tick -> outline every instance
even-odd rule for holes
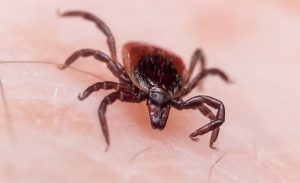
[[[78,100],[84,100],[92,93],[101,89],[108,90],[116,90],[104,98],[101,103],[98,110],[98,114],[104,137],[108,148],[110,144],[109,132],[105,115],[108,106],[118,100],[124,102],[139,103],[145,101],[148,108],[152,128],[162,130],[165,128],[171,106],[177,110],[190,109],[198,109],[202,114],[210,119],[210,122],[189,135],[192,140],[197,141],[197,136],[205,134],[212,131],[210,142],[210,148],[217,139],[219,133],[220,127],[225,121],[225,108],[222,102],[210,96],[200,95],[191,98],[185,101],[182,98],[191,92],[201,80],[210,75],[216,75],[228,83],[229,80],[227,76],[221,69],[214,68],[206,69],[204,57],[200,49],[197,49],[192,55],[190,67],[186,70],[181,58],[169,51],[149,44],[138,42],[130,42],[124,45],[122,53],[124,66],[119,63],[117,57],[115,41],[111,31],[105,23],[94,15],[83,11],[68,11],[60,15],[63,17],[81,17],[87,20],[94,22],[99,29],[105,34],[110,52],[110,57],[104,53],[100,51],[92,49],[82,49],[75,52],[67,59],[60,69],[65,69],[80,57],[85,57],[92,56],[97,60],[105,63],[108,68],[120,82],[105,81],[96,83],[88,87],[83,93],[78,95]],[[196,63],[200,63],[201,68],[198,74],[191,79]],[[211,107],[217,110],[216,116],[213,114],[209,107]]]

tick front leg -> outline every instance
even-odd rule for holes
[[[204,105],[203,105],[199,107],[199,111],[205,116],[211,120],[209,121],[213,121],[216,120],[216,117],[208,107]],[[220,127],[217,128],[212,131],[212,133],[210,139],[210,147],[213,148],[213,143],[217,140],[220,129]],[[190,138],[194,141],[198,141],[198,138],[192,137]]]
[[[211,122],[204,126],[200,128],[191,134],[190,133],[190,138],[194,141],[196,136],[202,135],[210,131],[214,131],[213,132],[210,142],[210,144],[211,148],[213,144],[216,140],[218,136],[219,131],[218,128],[224,123],[225,119],[225,109],[224,104],[220,101],[211,97],[207,96],[196,96],[186,101],[186,102],[178,100],[172,102],[172,106],[179,110],[186,109],[196,109],[200,108],[201,112],[205,112],[212,117],[210,113],[210,110],[207,108],[201,107],[205,104],[214,108],[218,110],[216,116]]]
[[[133,87],[129,86],[125,85],[125,84],[108,81],[104,81],[106,82],[99,82],[92,85],[87,88],[83,93],[78,95],[78,99],[80,100],[84,100],[86,98],[92,93],[101,89],[108,90],[115,89],[115,90],[124,92],[129,93],[135,93],[139,90],[136,87],[132,86]]]
[[[115,41],[111,31],[107,25],[100,19],[94,15],[90,13],[82,11],[68,11],[61,14],[60,15],[60,16],[65,17],[74,16],[81,17],[87,20],[94,22],[99,29],[104,33],[107,38],[107,43],[109,47],[109,49],[111,53],[111,57],[113,61],[115,61],[117,60],[116,47]]]
[[[108,126],[107,125],[105,114],[106,112],[107,106],[113,103],[117,100],[134,103],[142,102],[145,98],[141,96],[131,94],[122,92],[114,92],[105,97],[101,103],[99,108],[98,110],[98,114],[100,122],[102,129],[103,134],[107,145],[106,150],[107,151],[109,147],[110,143]]]
[[[106,54],[100,51],[91,49],[82,49],[75,52],[70,56],[68,57],[63,66],[60,67],[60,69],[64,69],[71,65],[74,62],[80,57],[85,57],[92,56],[96,59],[100,61],[104,62],[108,65],[107,66],[113,74],[115,76],[122,82],[129,83],[131,83],[131,81],[125,70],[122,65],[121,65],[117,62],[113,62]]]

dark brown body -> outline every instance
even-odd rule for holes
[[[63,17],[70,16],[78,16],[93,22],[106,35],[111,57],[100,51],[91,49],[82,49],[75,52],[69,57],[61,68],[62,69],[67,67],[80,57],[85,57],[92,56],[99,61],[104,62],[115,77],[119,79],[119,83],[110,81],[98,82],[88,87],[82,94],[78,95],[78,99],[82,100],[86,98],[92,93],[101,89],[110,90],[112,89],[116,91],[103,98],[98,110],[98,114],[103,133],[108,147],[110,143],[109,138],[109,133],[105,113],[108,106],[118,100],[126,102],[138,103],[146,100],[152,128],[161,130],[165,128],[171,106],[177,110],[190,109],[197,109],[211,120],[208,124],[202,127],[190,134],[190,138],[196,142],[197,136],[202,135],[208,132],[212,131],[210,142],[210,148],[218,137],[219,130],[225,119],[225,108],[222,102],[209,96],[201,95],[195,96],[185,101],[181,99],[192,91],[202,79],[209,75],[219,75],[224,81],[229,81],[225,73],[219,69],[215,68],[206,69],[205,62],[201,49],[197,49],[192,56],[190,67],[186,70],[182,60],[176,55],[164,49],[144,43],[136,42],[130,42],[125,45],[122,51],[124,67],[118,62],[114,37],[106,24],[94,15],[87,12],[79,11],[69,11],[62,14]],[[194,78],[190,79],[195,67],[196,63],[200,63],[200,70]],[[217,109],[216,116],[212,113],[209,107]]]
[[[142,90],[148,93],[152,85],[156,85],[162,88],[170,93],[172,97],[176,96],[183,86],[184,79],[185,73],[185,67],[180,57],[171,52],[161,48],[151,45],[143,43],[137,42],[130,42],[124,45],[122,54],[125,69],[133,83]]]

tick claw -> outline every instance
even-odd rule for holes
[[[214,150],[217,150],[217,148],[216,148],[212,145],[210,145],[210,148]]]
[[[80,92],[77,96],[77,97],[79,100],[83,100],[84,98]]]
[[[218,148],[214,147],[214,143],[215,141],[211,142],[210,141],[209,147],[214,150],[218,150],[216,149]]]
[[[227,81],[225,81],[229,84],[234,84],[234,80],[230,79]]]
[[[64,65],[60,65],[59,64],[58,69],[63,70],[67,67]]]
[[[195,142],[199,141],[199,138],[193,137],[190,136],[190,139]]]
[[[108,152],[109,148],[109,145],[107,145],[104,151],[107,152]]]
[[[56,11],[57,16],[62,16],[62,14],[60,10],[58,8]]]

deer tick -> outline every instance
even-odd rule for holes
[[[200,49],[196,49],[192,56],[190,66],[187,71],[181,59],[175,54],[159,47],[139,42],[130,42],[124,45],[122,54],[124,66],[121,65],[117,60],[116,46],[114,38],[111,31],[105,23],[94,15],[83,11],[68,11],[59,15],[63,17],[81,17],[87,20],[94,22],[99,29],[105,34],[111,57],[100,51],[92,49],[82,49],[75,52],[67,59],[60,69],[65,69],[80,57],[85,57],[92,56],[97,60],[105,63],[114,76],[119,79],[119,83],[110,81],[98,82],[88,87],[83,93],[78,95],[79,100],[86,99],[91,93],[101,89],[108,90],[116,90],[104,98],[101,103],[98,110],[98,114],[104,137],[108,148],[110,143],[109,133],[105,115],[107,106],[118,100],[124,102],[139,103],[146,100],[146,104],[148,108],[152,128],[162,130],[165,128],[171,106],[178,110],[189,109],[197,109],[204,115],[211,120],[208,124],[198,129],[189,136],[192,140],[197,141],[196,137],[212,131],[210,142],[210,147],[212,147],[218,136],[220,127],[225,121],[225,108],[222,102],[214,98],[200,94],[185,101],[182,98],[191,92],[201,80],[210,75],[215,75],[219,76],[225,81],[229,81],[227,75],[219,69],[215,68],[206,69],[204,57]],[[191,79],[194,68],[197,63],[200,63],[201,68],[198,74]],[[217,110],[217,114],[215,116],[207,105]]]

